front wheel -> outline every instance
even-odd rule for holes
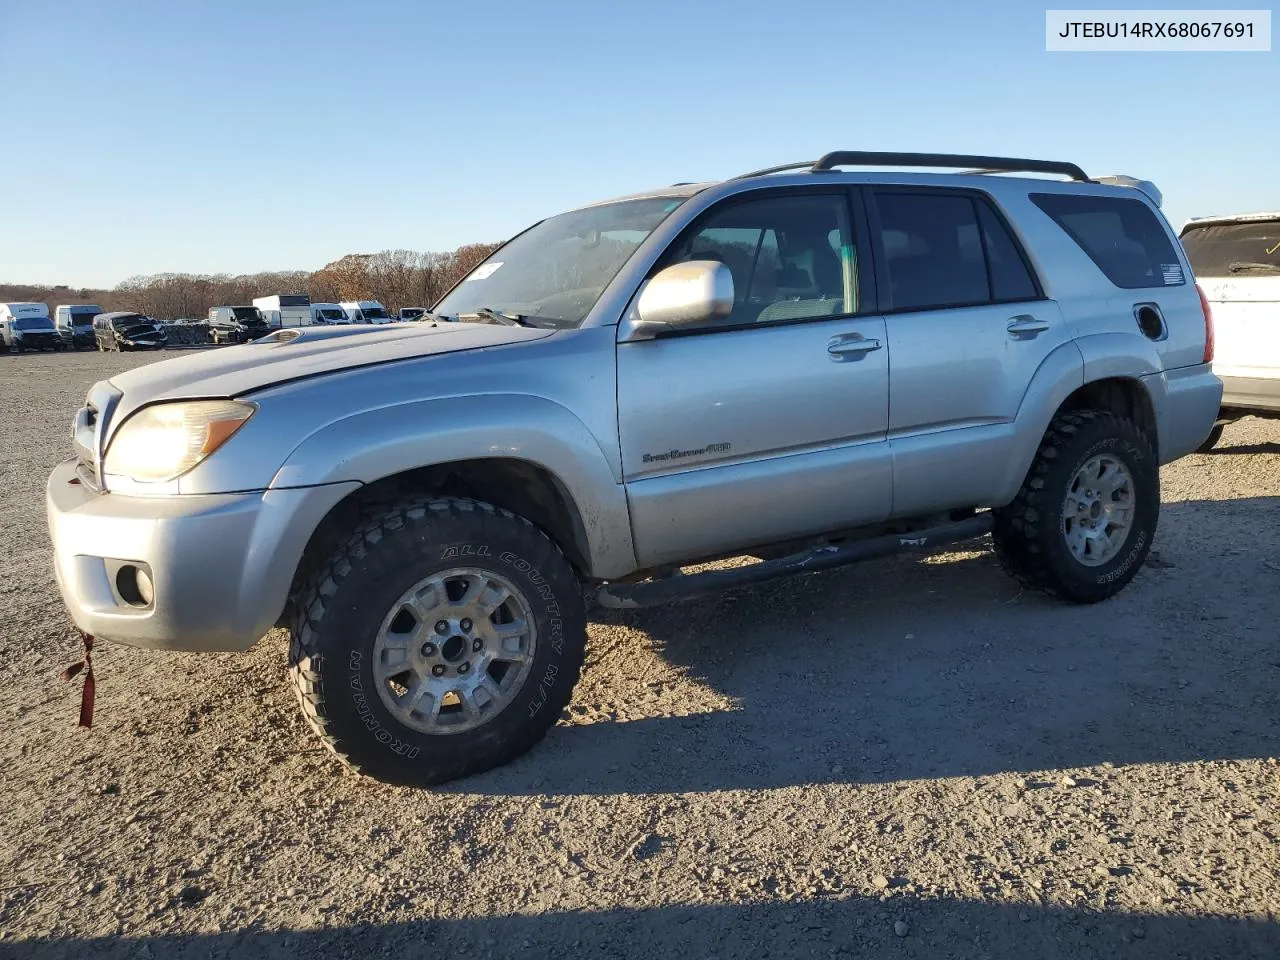
[[[1007,571],[1023,585],[1074,603],[1094,603],[1115,595],[1133,579],[1148,554],[1157,527],[1160,505],[1158,466],[1151,444],[1134,422],[1110,412],[1082,410],[1058,415],[1049,427],[1016,500],[995,512],[993,539],[998,558]]]
[[[361,525],[295,599],[289,673],[306,717],[327,746],[352,768],[388,782],[409,785],[437,784],[491,769],[518,757],[543,738],[567,704],[581,669],[585,648],[585,605],[577,576],[556,545],[528,521],[490,505],[469,499],[419,498],[396,504]]]

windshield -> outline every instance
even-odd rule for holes
[[[1280,275],[1280,220],[1262,220],[1246,222],[1209,224],[1189,227],[1182,235],[1181,240],[1195,274],[1204,277],[1228,277],[1244,273],[1265,274],[1273,272]]]
[[[366,319],[389,319],[388,315],[384,309],[379,307],[374,307],[370,308],[361,308],[361,312]]]
[[[401,319],[416,319],[422,316],[425,311],[423,308],[402,308],[399,312]]]
[[[37,331],[54,329],[51,321],[46,317],[28,317],[15,319],[13,325],[14,329],[21,331]]]
[[[148,323],[148,318],[139,314],[130,314],[124,316],[113,318],[111,322],[113,327],[120,329],[131,326]]]
[[[73,326],[91,326],[94,316],[102,312],[100,308],[96,307],[76,308],[72,308],[71,313],[71,317]]]
[[[685,198],[661,197],[616,202],[567,213],[544,220],[506,244],[474,270],[432,309],[434,313],[452,316],[475,313],[486,307],[506,313],[529,315],[565,326],[578,326],[584,320],[604,290],[638,246]]]
[[[234,307],[232,308],[235,319],[242,322],[265,322],[259,310],[254,307]]]
[[[345,312],[340,309],[334,308],[326,308],[317,310],[318,317],[327,321],[345,321],[347,318]]]

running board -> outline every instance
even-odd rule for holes
[[[809,549],[799,553],[742,567],[684,575],[677,575],[635,583],[608,584],[598,589],[596,600],[602,607],[613,609],[629,609],[661,605],[731,589],[754,585],[787,576],[830,569],[869,559],[910,551],[917,551],[948,543],[981,537],[991,531],[993,520],[989,511],[962,520],[907,534],[895,534],[856,541],[842,546],[828,545]]]

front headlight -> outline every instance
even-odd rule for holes
[[[257,409],[253,404],[226,399],[163,403],[143,408],[128,418],[110,442],[103,466],[104,474],[126,476],[138,482],[158,482],[172,480],[187,472],[211,455],[236,433]]]

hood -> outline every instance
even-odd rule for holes
[[[295,328],[279,331],[251,343],[208,350],[139,367],[112,377],[110,383],[123,393],[121,414],[155,400],[236,397],[282,382],[359,367],[456,352],[528,342],[549,337],[555,330],[473,323],[448,323],[435,327],[424,325],[368,325]]]

